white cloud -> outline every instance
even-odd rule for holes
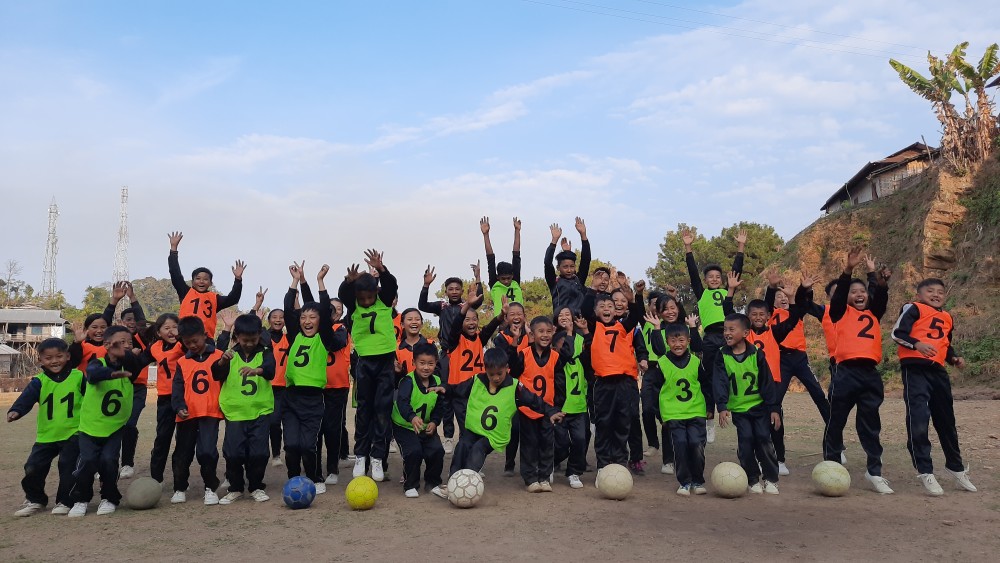
[[[160,107],[188,100],[204,92],[212,89],[224,83],[237,73],[242,62],[240,57],[231,56],[227,57],[214,57],[207,60],[198,68],[184,73],[174,78],[172,82],[163,87],[155,106]]]

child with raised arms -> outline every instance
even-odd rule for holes
[[[483,217],[480,221],[481,231],[483,235],[488,267],[488,283],[494,309],[502,306],[503,297],[512,303],[524,303],[520,282],[521,271],[520,240],[521,221],[517,217],[513,218],[514,234],[512,261],[497,263],[490,239],[490,225],[488,217]]]
[[[168,267],[172,283],[180,301],[180,307],[178,315],[182,318],[189,316],[197,316],[204,324],[209,338],[214,339],[217,325],[217,315],[219,311],[238,304],[242,293],[242,278],[246,265],[242,260],[237,260],[232,269],[234,282],[229,295],[221,295],[211,290],[213,279],[213,273],[206,267],[198,267],[192,273],[192,281],[189,287],[179,267],[178,248],[183,236],[182,232],[173,232],[168,235],[170,244],[170,252],[168,256]]]
[[[579,268],[577,266],[577,255],[571,250],[563,250],[555,255],[556,246],[559,242],[563,232],[559,225],[554,223],[550,227],[552,239],[545,252],[544,261],[544,276],[552,297],[553,312],[568,306],[576,315],[581,313],[587,292],[585,284],[588,276],[591,259],[591,249],[584,220],[576,216],[575,227],[581,237],[581,252]],[[553,268],[553,258],[556,263]]]

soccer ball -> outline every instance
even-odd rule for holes
[[[851,478],[847,469],[840,464],[834,461],[822,461],[815,466],[812,472],[812,478],[817,488],[818,492],[824,496],[833,497],[838,497],[842,496],[849,490],[851,482]]]
[[[154,508],[158,503],[162,494],[162,488],[161,484],[150,477],[140,477],[130,484],[125,494],[125,501],[127,506],[134,510],[144,510]]]
[[[361,476],[352,479],[346,488],[345,492],[345,496],[348,503],[353,510],[366,510],[371,509],[375,504],[379,494],[377,483],[371,478],[367,476]]]
[[[472,508],[479,502],[484,493],[484,485],[483,480],[478,472],[468,469],[463,469],[454,473],[449,479],[447,485],[447,493],[449,502],[454,506],[460,508]]]
[[[283,488],[283,500],[288,507],[294,509],[302,509],[310,506],[316,495],[316,489],[314,483],[307,478],[300,476],[296,476],[288,480]]]
[[[742,496],[746,493],[748,486],[748,478],[745,472],[741,466],[732,462],[720,462],[713,470],[711,474],[711,480],[713,488],[718,496],[725,498],[737,498]]]
[[[623,500],[629,495],[633,487],[633,479],[629,470],[625,467],[619,464],[611,464],[599,469],[596,484],[601,494],[606,498],[614,500]]]

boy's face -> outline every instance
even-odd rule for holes
[[[722,285],[722,275],[720,271],[716,270],[711,270],[705,275],[705,279],[706,285],[709,289],[719,289]]]
[[[725,341],[728,346],[732,347],[747,339],[749,332],[740,321],[730,321],[728,320],[724,322],[723,336]]]
[[[542,322],[535,325],[531,330],[535,345],[544,348],[550,346],[555,332],[553,325],[546,322]]]
[[[104,342],[108,356],[116,359],[125,356],[125,351],[131,349],[131,335],[125,332],[117,332],[109,339]]]
[[[192,281],[192,286],[196,291],[200,292],[204,292],[208,291],[211,285],[212,280],[208,273],[204,272],[199,272]]]
[[[415,336],[419,335],[423,325],[423,321],[419,312],[411,311],[405,315],[402,321],[406,334],[410,336]]]
[[[599,320],[607,324],[613,320],[615,311],[615,306],[612,300],[608,299],[605,299],[598,302],[595,306],[595,314]]]
[[[626,297],[620,292],[615,292],[612,296],[614,311],[616,316],[623,316],[627,314],[628,308],[628,301]]]
[[[675,356],[683,356],[688,350],[690,341],[688,337],[683,335],[670,335],[667,339],[667,343],[670,350]]]
[[[775,295],[774,304],[776,308],[785,309],[787,310],[789,308],[790,304],[789,300],[787,296],[784,292],[779,290]]]
[[[375,304],[376,296],[376,291],[366,291],[356,291],[356,300],[359,307],[370,307]]]
[[[462,327],[464,335],[470,338],[475,337],[478,332],[479,326],[479,321],[477,312],[473,309],[470,309],[466,314]]]
[[[758,329],[765,327],[769,319],[768,309],[757,307],[749,309],[748,314],[753,328]]]
[[[196,355],[200,354],[205,351],[207,337],[203,332],[195,335],[189,336],[182,338],[182,344],[187,350]]]
[[[106,322],[103,318],[99,318],[92,323],[90,325],[86,330],[86,337],[90,340],[97,342],[103,342],[104,332],[107,330],[108,326]]]
[[[572,278],[576,276],[577,272],[577,266],[575,260],[565,259],[559,262],[558,266],[558,270],[561,277],[566,278]]]
[[[941,308],[944,304],[946,293],[944,286],[935,284],[920,288],[917,293],[917,301],[936,308]]]
[[[283,330],[285,326],[285,321],[283,311],[279,309],[271,311],[268,317],[268,319],[270,326],[270,330],[279,332]]]
[[[130,333],[135,334],[137,329],[137,325],[134,313],[130,311],[131,312],[124,313],[121,318],[122,325],[128,329]]]
[[[247,352],[251,351],[257,347],[259,343],[260,337],[260,333],[254,333],[250,334],[236,334],[236,340],[241,349]]]
[[[343,315],[343,304],[339,301],[331,301],[332,312],[334,320],[339,320]],[[365,306],[370,306],[368,305],[362,305]]]
[[[513,280],[513,274],[505,274],[501,275],[498,275],[497,279],[500,284],[505,286],[509,286]]]
[[[509,306],[506,318],[508,323],[514,326],[520,326],[524,324],[525,318],[524,309],[519,306]]]
[[[509,372],[509,368],[506,364],[497,369],[486,367],[486,375],[492,387],[497,387],[503,383]]]
[[[433,374],[437,364],[437,360],[434,356],[424,354],[414,357],[414,371],[416,375],[424,379],[428,378]]]
[[[679,317],[680,311],[676,303],[673,299],[671,299],[666,301],[663,309],[660,314],[661,320],[671,323],[679,322]]]
[[[450,303],[457,303],[461,302],[463,290],[463,285],[460,283],[454,282],[447,285],[445,289],[445,293],[447,298]]]
[[[39,355],[39,363],[44,369],[51,373],[59,373],[64,369],[69,360],[69,355],[68,351],[60,350],[56,348],[48,348]]]
[[[308,309],[300,312],[300,328],[303,335],[307,337],[311,337],[318,333],[319,327],[319,314],[314,310]],[[360,303],[360,296],[359,298],[359,305]]]
[[[177,323],[172,319],[167,319],[161,326],[158,332],[159,338],[165,342],[172,344],[177,343]]]
[[[868,294],[866,286],[862,283],[852,283],[849,290],[848,300],[848,304],[858,310],[864,310],[867,308],[868,300]]]
[[[610,283],[610,276],[608,272],[602,271],[598,271],[593,274],[592,283],[593,288],[598,291],[602,292],[606,292]]]

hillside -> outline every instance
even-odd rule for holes
[[[842,269],[849,246],[862,246],[893,270],[889,309],[883,321],[886,360],[881,367],[888,388],[901,385],[895,347],[887,335],[902,305],[914,296],[916,283],[926,277],[940,277],[948,284],[949,296],[946,307],[956,319],[956,347],[971,365],[961,373],[955,373],[954,384],[966,386],[1000,388],[1000,265],[1000,163],[994,160],[985,164],[974,174],[957,178],[938,168],[932,168],[918,185],[883,199],[851,207],[821,218],[788,241],[775,264],[794,280],[800,268],[821,273],[826,280],[836,277]],[[822,333],[818,322],[806,321],[812,364],[823,380],[829,377]],[[827,298],[818,291],[815,300],[824,304]]]

